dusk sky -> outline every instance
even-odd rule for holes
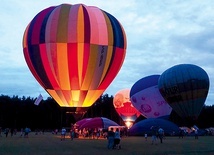
[[[113,95],[120,90],[126,88],[131,88],[135,82],[144,77],[155,74],[161,74],[167,69],[175,65],[182,64],[194,64],[204,69],[207,73],[210,79],[210,87],[207,99],[205,105],[213,105],[214,103],[214,40],[214,0],[159,0],[110,0],[106,1],[102,0],[73,0],[69,1],[59,0],[38,0],[34,1],[26,0],[1,0],[0,17],[0,68],[0,95],[7,95],[11,96],[16,95],[20,97],[25,96],[36,97],[41,93],[45,98],[49,96],[37,82],[29,70],[24,58],[22,46],[22,38],[26,27],[36,14],[48,7],[59,5],[63,3],[75,4],[80,3],[90,6],[96,6],[108,12],[118,19],[123,26],[125,30],[127,38],[127,52],[124,63],[120,71],[114,80],[109,86],[105,93]]]

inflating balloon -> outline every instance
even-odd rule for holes
[[[158,86],[158,80],[160,76],[161,75],[152,75],[143,78],[137,81],[131,88],[130,95],[131,101],[133,105],[144,117],[149,118],[168,117],[170,114],[172,110],[172,109],[162,96],[159,91]]]
[[[160,92],[165,99],[179,116],[183,118],[187,118],[192,120],[196,120],[198,117],[201,111],[206,99],[208,93],[209,87],[209,78],[207,74],[201,67],[191,64],[181,64],[172,67],[168,69],[162,73],[159,79],[158,85]]]
[[[103,93],[113,80],[119,71],[123,63],[126,52],[126,38],[124,30],[122,26],[117,19],[110,14],[94,6],[87,6],[83,4],[70,5],[68,4],[62,4],[58,6],[53,6],[46,9],[37,14],[26,28],[23,39],[23,46],[24,56],[28,66],[33,75],[40,84],[57,102],[61,107],[90,107]]]
[[[113,99],[113,104],[115,108],[115,109],[126,125],[129,129],[132,126],[135,121],[140,115],[140,114],[137,109],[133,106],[130,100],[130,89],[123,89],[119,91],[118,91],[115,95]]]

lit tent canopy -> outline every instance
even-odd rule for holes
[[[36,15],[26,28],[23,39],[23,46],[24,56],[28,66],[33,75],[40,84],[57,102],[61,107],[89,107],[98,99],[113,80],[119,71],[123,63],[126,52],[126,37],[124,29],[117,19],[110,14],[94,6],[87,6],[83,4],[77,4],[73,5],[67,4],[61,4],[61,5],[49,7],[43,10]]]
[[[86,123],[82,123],[79,127],[79,129],[89,128],[93,129],[98,128],[108,129],[109,126],[119,126],[117,123],[107,118],[103,117],[95,117],[90,119],[86,121],[84,122]]]

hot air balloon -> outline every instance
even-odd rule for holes
[[[115,109],[126,125],[128,129],[129,128],[130,128],[138,117],[140,116],[140,114],[137,109],[133,106],[130,100],[129,93],[130,95],[130,89],[123,89],[119,91],[115,94],[115,95],[113,99],[113,104],[115,108]]]
[[[149,118],[153,118],[168,117],[170,114],[172,110],[172,109],[162,96],[159,91],[158,86],[158,80],[160,76],[161,75],[151,75],[138,80],[131,88],[130,95],[131,101],[133,105],[144,117]]]
[[[201,111],[207,96],[209,88],[209,78],[207,74],[201,67],[191,64],[180,64],[172,67],[168,69],[162,73],[159,79],[158,85],[160,92],[165,99],[170,105],[175,112],[181,117],[187,120],[193,121],[197,119]]]
[[[24,56],[28,66],[34,77],[53,99],[62,107],[74,107],[80,109],[90,107],[95,102],[111,83],[119,71],[123,63],[126,52],[126,37],[125,32],[122,26],[116,18],[110,14],[94,6],[87,6],[83,4],[77,4],[73,5],[67,4],[62,4],[57,6],[53,6],[45,9],[38,13],[29,24],[26,29],[23,38],[23,46]]]

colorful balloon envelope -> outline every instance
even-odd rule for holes
[[[113,104],[115,108],[115,109],[119,115],[125,123],[128,128],[130,128],[135,121],[140,115],[140,114],[137,109],[133,106],[130,100],[130,89],[123,89],[119,91],[115,94],[115,95],[113,99]]]
[[[27,27],[24,34],[23,41],[23,49],[25,59],[30,70],[36,79],[40,84],[58,103],[61,107],[89,107],[98,99],[110,84],[118,73],[123,63],[126,52],[126,38],[124,29],[117,19],[110,14],[94,6],[87,6],[83,4],[69,5],[71,4],[62,4],[58,6],[53,6],[45,9],[36,15]]]
[[[159,91],[158,86],[158,80],[160,76],[161,75],[152,75],[143,78],[139,80],[133,85],[131,89],[130,94],[131,101],[133,105],[144,117],[148,118],[152,118],[165,117],[169,116],[172,110],[172,109],[162,96]]]
[[[201,111],[207,96],[209,88],[209,78],[207,74],[201,67],[191,64],[181,64],[172,67],[168,69],[162,73],[159,79],[158,85],[160,92],[165,99],[170,105],[177,114],[183,118],[188,118],[188,120],[196,120],[198,117]]]

